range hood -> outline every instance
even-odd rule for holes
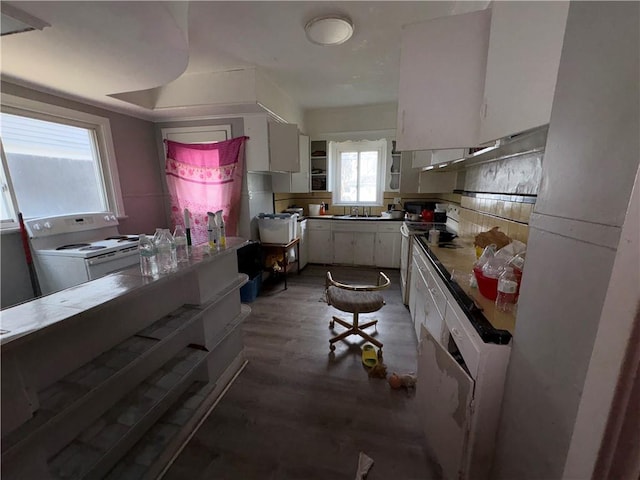
[[[548,124],[544,126],[509,136],[475,148],[468,149],[464,149],[465,153],[463,157],[438,165],[434,165],[422,168],[422,171],[455,171],[479,164],[497,161],[529,154],[539,153],[544,151],[546,143],[548,128]]]

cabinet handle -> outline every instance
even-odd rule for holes
[[[431,288],[430,291],[433,296],[436,296],[437,295],[437,291],[436,288]]]
[[[405,128],[405,110],[402,111],[401,122],[401,133],[404,134]]]
[[[456,337],[461,338],[461,335],[457,328],[456,329],[455,327],[451,329],[451,331]]]

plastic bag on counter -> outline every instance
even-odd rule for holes
[[[502,260],[505,266],[513,257],[526,251],[526,244],[522,242],[517,240],[513,240],[512,242],[496,251],[494,255]]]

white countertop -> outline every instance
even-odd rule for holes
[[[237,237],[227,237],[227,248],[216,251],[210,249],[207,243],[192,247],[189,262],[180,263],[176,272],[154,277],[143,277],[137,265],[133,267],[57,292],[0,311],[0,327],[2,331],[0,338],[0,345],[4,346],[28,335],[33,335],[61,322],[70,320],[73,316],[80,321],[83,315],[93,311],[108,303],[115,302],[140,290],[151,285],[194,270],[198,265],[213,261],[221,256],[230,254],[247,243],[245,239]]]

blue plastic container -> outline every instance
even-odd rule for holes
[[[261,273],[250,279],[245,285],[240,288],[241,303],[250,303],[254,301],[260,292],[262,277]]]

